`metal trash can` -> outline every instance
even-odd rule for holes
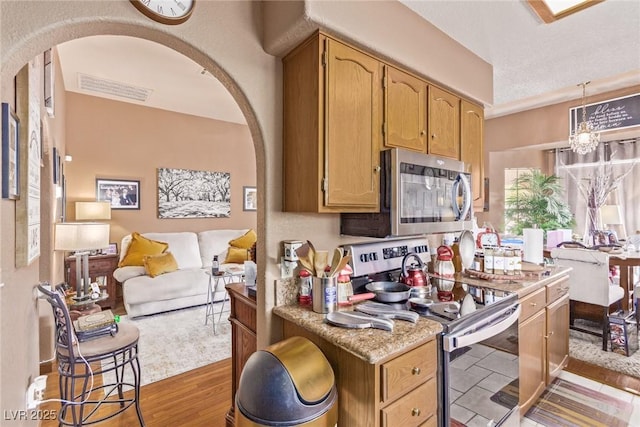
[[[240,377],[236,398],[235,427],[276,426],[333,427],[337,425],[338,413],[338,403],[334,372],[326,358],[317,346],[304,337],[292,337],[252,354],[247,361]]]

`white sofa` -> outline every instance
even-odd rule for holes
[[[238,230],[224,229],[198,232],[141,233],[145,238],[168,243],[167,251],[171,252],[178,265],[178,270],[153,277],[147,275],[143,266],[126,266],[115,269],[113,277],[122,284],[124,305],[129,316],[135,317],[204,304],[207,302],[208,283],[209,277],[206,273],[210,269],[213,256],[218,254],[221,270],[227,270],[232,267],[243,268],[243,264],[224,264],[230,240],[243,236],[248,230]],[[120,260],[124,258],[131,240],[131,234],[122,238]],[[215,301],[224,299],[224,290],[214,294]]]

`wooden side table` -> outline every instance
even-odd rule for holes
[[[240,377],[242,370],[250,355],[254,353],[257,349],[256,328],[256,297],[250,296],[244,282],[225,285],[229,295],[231,304],[231,313],[229,319],[231,323],[232,335],[232,405],[226,415],[226,426],[231,427],[235,426],[235,396],[238,386]]]
[[[96,303],[103,308],[114,308],[116,301],[116,282],[113,276],[113,272],[117,267],[119,257],[116,253],[109,255],[101,255],[89,256],[89,276],[91,281],[96,281],[97,277],[105,276],[105,288],[108,298],[102,301]],[[65,258],[65,263],[66,281],[72,289],[76,289],[76,258],[72,256]]]

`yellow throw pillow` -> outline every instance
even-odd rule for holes
[[[166,252],[159,255],[147,255],[143,257],[143,260],[146,273],[153,278],[154,277],[170,272],[178,270],[178,264],[171,252]]]
[[[145,255],[158,255],[164,252],[168,247],[168,243],[156,241],[141,236],[138,232],[133,232],[131,242],[123,259],[119,262],[118,267],[131,266],[143,266],[144,264],[143,259]]]
[[[243,248],[239,248],[231,246],[228,250],[227,255],[223,263],[234,263],[241,264],[245,262],[243,261],[249,260],[249,251]]]
[[[252,229],[251,229],[241,237],[229,241],[229,245],[233,247],[246,249],[250,249],[257,240],[257,236],[256,232]]]

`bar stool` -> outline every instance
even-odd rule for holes
[[[112,418],[134,405],[141,426],[145,426],[139,404],[140,392],[140,367],[138,357],[138,343],[139,333],[138,328],[127,323],[119,324],[117,333],[113,336],[106,336],[79,343],[76,336],[64,296],[58,291],[52,291],[41,284],[37,287],[46,297],[53,310],[56,329],[56,357],[58,366],[61,407],[58,417],[59,424],[66,426],[81,426],[94,424]],[[113,371],[113,382],[106,383],[103,374]],[[132,395],[124,396],[124,390],[134,390]],[[102,382],[95,378],[103,376]]]

